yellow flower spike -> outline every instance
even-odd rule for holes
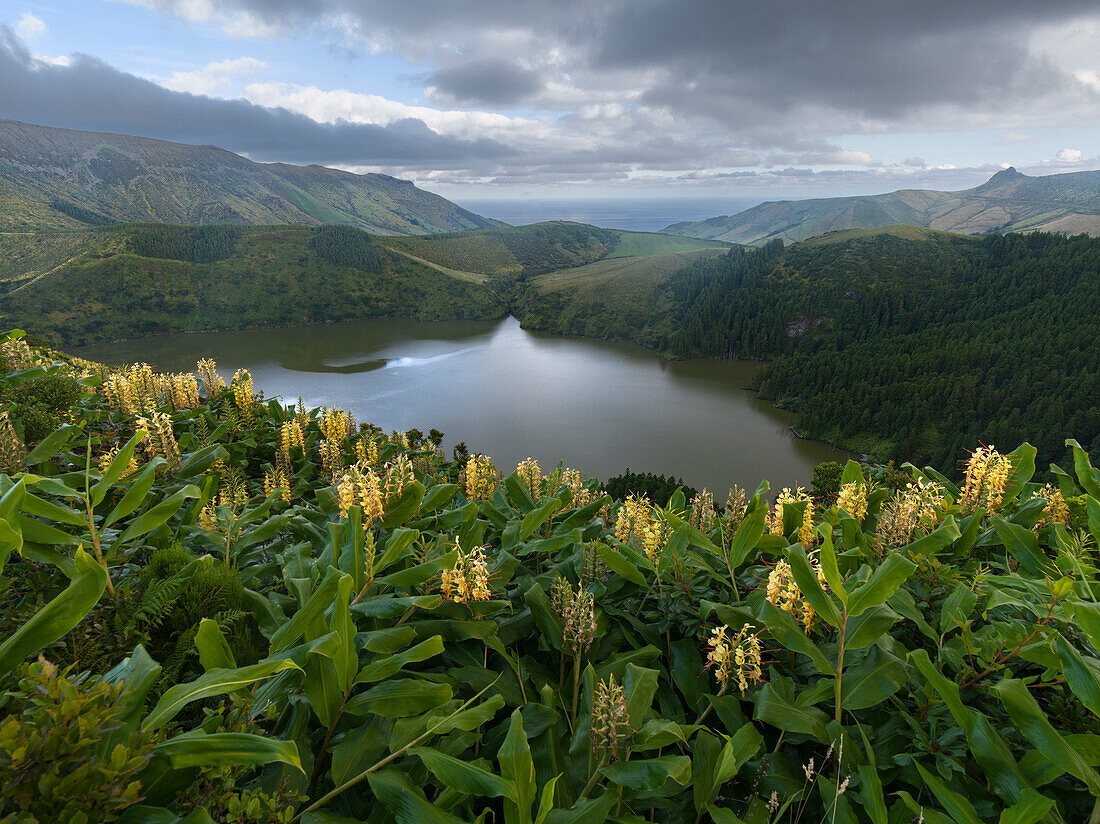
[[[484,554],[484,547],[478,546],[464,554],[460,549],[453,569],[441,571],[441,593],[444,599],[456,603],[467,603],[471,601],[485,601],[491,598],[491,593],[487,561]]]
[[[516,472],[527,488],[533,498],[538,499],[542,494],[544,478],[540,467],[537,461],[532,458],[527,458],[519,463],[516,468]]]
[[[856,481],[841,485],[836,504],[838,509],[842,510],[856,520],[862,521],[867,511],[867,485]]]
[[[1012,458],[999,453],[993,446],[986,447],[982,446],[975,451],[967,462],[964,487],[959,503],[963,513],[971,513],[981,507],[991,514],[997,511],[1012,467]]]
[[[480,454],[470,455],[465,467],[465,489],[466,497],[471,500],[490,500],[497,486],[498,476],[496,466],[492,460]]]

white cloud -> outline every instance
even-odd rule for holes
[[[63,55],[55,56],[39,54],[35,54],[34,59],[40,63],[52,66],[65,67],[70,66],[72,61],[69,57]]]
[[[533,136],[546,133],[546,125],[537,120],[482,111],[447,110],[406,104],[377,95],[340,90],[326,90],[313,86],[271,82],[248,84],[243,96],[252,103],[268,107],[280,107],[302,114],[322,123],[335,123],[340,121],[386,125],[409,118],[419,119],[435,131],[467,139],[489,138],[497,139],[523,132]]]
[[[1008,145],[1029,142],[1033,142],[1037,139],[1032,135],[1020,132],[1010,131],[1000,135],[998,142],[1001,145]]]
[[[204,95],[212,95],[232,85],[234,79],[243,75],[250,75],[267,68],[267,63],[248,56],[212,62],[200,69],[187,72],[176,71],[168,78],[160,82],[160,85],[173,91]]]
[[[25,39],[33,39],[47,32],[47,27],[45,22],[28,11],[24,13],[20,19],[16,23],[15,28],[19,35]]]
[[[1067,148],[1063,148],[1056,153],[1055,160],[1067,163],[1078,163],[1083,157],[1083,153],[1081,149]]]
[[[1075,78],[1083,84],[1089,87],[1095,91],[1100,92],[1100,71],[1094,70],[1079,70],[1074,73]]]

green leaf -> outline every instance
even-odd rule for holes
[[[791,614],[775,606],[766,600],[761,600],[759,607],[759,621],[770,635],[786,648],[810,658],[819,672],[831,676],[835,675],[835,666],[821,650],[806,634]]]
[[[514,785],[509,781],[488,771],[462,760],[427,747],[417,747],[410,750],[410,754],[419,757],[430,772],[447,787],[469,795],[495,797],[505,797],[514,802],[516,798]]]
[[[161,672],[161,666],[150,657],[143,646],[139,644],[132,654],[106,673],[100,680],[110,684],[125,684],[125,691],[116,706],[122,710],[120,716],[124,726],[121,732],[125,735],[137,731],[146,696],[155,683]]]
[[[1037,538],[1032,531],[1020,525],[1011,523],[1000,517],[995,516],[991,519],[993,527],[1007,550],[1021,565],[1030,574],[1042,578],[1045,574],[1045,570],[1056,571],[1052,564],[1046,557],[1039,547]]]
[[[420,662],[440,654],[444,651],[443,638],[439,635],[435,635],[414,646],[399,653],[394,653],[371,662],[361,669],[355,679],[355,683],[370,683],[387,679],[398,672],[401,668],[410,663]]]
[[[818,528],[823,540],[819,555],[822,572],[829,586],[845,606],[848,602],[848,594],[845,588],[840,574],[834,549],[832,535],[832,526],[827,523],[821,523]]]
[[[431,560],[377,579],[375,583],[382,586],[403,587],[409,587],[418,585],[439,576],[442,569],[453,569],[460,554],[456,551],[452,551],[436,558]]]
[[[953,515],[947,515],[942,522],[932,533],[922,536],[898,551],[904,554],[923,555],[934,555],[946,547],[951,545],[962,536]]]
[[[145,534],[161,526],[177,513],[187,499],[200,497],[201,491],[197,486],[187,485],[137,517],[127,528],[119,538],[119,543],[125,543],[135,538]]]
[[[857,650],[870,645],[887,633],[899,617],[889,606],[884,604],[866,610],[859,616],[855,618],[850,618],[846,626],[845,645],[847,650]]]
[[[107,470],[99,481],[91,489],[91,500],[93,507],[98,506],[105,497],[107,493],[122,476],[126,473],[135,450],[142,439],[142,433],[137,433],[122,446],[116,454]]]
[[[75,574],[69,586],[41,609],[0,646],[0,676],[6,675],[18,666],[29,656],[45,648],[62,637],[78,624],[98,601],[106,587],[108,579],[106,571],[88,554],[78,548],[75,558]]]
[[[838,628],[841,626],[841,615],[831,597],[823,590],[816,574],[811,567],[803,547],[799,544],[794,544],[788,552],[788,561],[794,578],[803,595],[813,608],[815,612],[831,625]],[[790,505],[784,505],[785,513]]]
[[[877,646],[873,646],[864,660],[855,666],[846,668],[842,676],[842,707],[850,711],[865,709],[878,705],[894,694],[907,680],[905,665],[901,660]]]
[[[508,731],[504,741],[497,755],[502,777],[514,786],[514,794],[504,803],[504,816],[506,824],[532,824],[532,805],[536,795],[535,772],[529,744],[524,728],[520,710],[516,708],[512,713]]]
[[[392,678],[355,696],[345,704],[344,712],[354,715],[378,715],[391,718],[398,718],[416,715],[440,705],[452,698],[452,688],[447,684],[440,684],[418,679]]]
[[[1100,653],[1100,604],[1079,601],[1072,604],[1073,613],[1080,628],[1086,635],[1096,651]]]
[[[543,786],[538,811],[533,824],[544,824],[548,816],[553,809],[554,801],[554,795],[557,783],[561,776],[560,772]]]
[[[740,566],[751,551],[756,547],[764,533],[765,523],[767,513],[765,507],[759,507],[744,518],[736,531],[729,549],[729,565],[735,570]]]
[[[630,560],[614,549],[601,543],[597,545],[597,551],[602,561],[613,573],[638,586],[646,586],[646,580],[644,576]]]
[[[869,580],[850,594],[847,610],[849,617],[859,616],[868,608],[882,604],[904,583],[916,568],[915,564],[899,553],[890,553],[876,569]]]
[[[1065,445],[1071,447],[1073,452],[1075,473],[1079,483],[1084,490],[1094,498],[1100,499],[1100,473],[1092,467],[1088,454],[1075,439],[1066,439]]]
[[[306,602],[288,621],[279,628],[271,638],[270,652],[275,653],[288,648],[301,638],[311,624],[321,617],[336,598],[340,579],[344,575],[333,567],[329,567],[323,580]]]
[[[425,492],[424,486],[415,480],[411,485],[406,488],[399,499],[391,506],[387,510],[382,520],[382,527],[391,528],[399,526],[407,521],[415,515],[423,499]]]
[[[939,803],[957,824],[983,824],[973,805],[961,794],[953,791],[937,776],[925,769],[921,764],[917,763],[917,769]]]
[[[67,445],[80,430],[79,428],[68,424],[65,424],[47,434],[28,455],[26,461],[27,466],[37,466],[53,457]]]
[[[1007,455],[1011,460],[1011,467],[1002,496],[1002,502],[1008,502],[1017,497],[1033,476],[1035,471],[1035,460],[1037,453],[1037,449],[1026,441]]]
[[[232,651],[217,622],[209,618],[203,618],[195,635],[194,643],[199,655],[200,663],[207,672],[216,669],[235,669],[237,665]]]
[[[154,752],[168,757],[174,768],[181,769],[193,767],[210,768],[257,766],[278,762],[289,765],[303,772],[296,742],[287,740],[273,739],[258,735],[242,733],[215,733],[211,734],[187,733],[153,746]]]
[[[545,824],[605,824],[611,811],[619,801],[620,797],[617,793],[606,792],[597,799],[582,799],[566,810],[555,809],[551,811],[545,820]]]
[[[1074,694],[1094,716],[1100,716],[1100,673],[1095,665],[1090,663],[1060,634],[1054,634],[1054,649],[1063,663],[1063,674],[1069,687]]]
[[[132,478],[130,487],[104,520],[104,526],[109,526],[124,517],[130,514],[144,502],[156,478],[156,470],[166,462],[158,458],[143,466]]]
[[[826,727],[827,718],[823,712],[814,708],[799,708],[784,699],[773,689],[771,684],[765,684],[757,694],[753,716],[754,720],[765,722],[778,729],[786,732],[810,735],[822,743],[830,743],[831,739]]]
[[[398,824],[467,824],[460,819],[442,810],[426,799],[421,789],[413,784],[405,774],[395,769],[388,769],[371,774],[367,777],[371,790],[380,803],[393,815]]]
[[[1084,782],[1094,796],[1100,796],[1100,777],[1093,768],[1089,766],[1077,751],[1072,748],[1051,724],[1023,682],[1018,679],[1004,679],[990,689],[1001,701],[1016,727],[1033,746],[1055,765]]]
[[[1046,797],[1034,790],[1027,788],[1021,793],[1020,800],[1012,806],[1002,811],[999,820],[999,824],[1036,824],[1047,816],[1053,808],[1055,804],[1054,800]]]
[[[672,780],[684,787],[691,782],[691,759],[685,756],[670,755],[648,759],[636,759],[612,764],[601,769],[601,773],[611,782],[635,791],[650,792],[661,788],[667,781]]]
[[[625,674],[622,683],[626,699],[626,704],[630,727],[635,730],[642,727],[645,717],[649,712],[659,684],[659,670],[646,668],[628,664],[625,670]]]
[[[142,723],[142,731],[155,730],[169,721],[189,703],[209,697],[230,693],[287,670],[300,670],[296,664],[288,660],[267,662],[229,670],[222,669],[209,672],[194,681],[176,685],[168,689]]]

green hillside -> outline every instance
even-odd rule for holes
[[[0,325],[34,328],[40,336],[72,346],[175,331],[286,325],[381,316],[408,316],[422,319],[497,318],[507,311],[496,292],[408,258],[381,245],[377,238],[350,227],[230,226],[189,227],[130,224],[79,233],[75,257],[8,292],[0,306]],[[41,269],[70,253],[60,235],[49,235]]]
[[[75,228],[127,221],[151,221],[181,224],[349,224],[378,234],[413,234],[462,230],[503,224],[474,214],[437,195],[418,189],[411,182],[379,174],[359,175],[323,167],[256,163],[217,147],[186,145],[132,136],[59,129],[0,119],[0,231],[54,228]]]
[[[761,373],[761,393],[801,412],[800,429],[806,434],[887,459],[923,461],[944,468],[979,437],[998,444],[1028,439],[1047,456],[1060,451],[1059,429],[1071,424],[1088,450],[1100,450],[1100,321],[1100,239],[1066,238],[1043,233],[974,238],[926,230],[922,239],[909,239],[909,228],[841,233],[785,247],[776,241],[750,253],[737,248],[727,255],[700,260],[671,278],[676,332],[656,345],[678,356],[731,357],[771,360]]]
[[[902,190],[882,195],[764,203],[735,215],[675,224],[661,231],[674,235],[758,245],[773,239],[795,242],[832,231],[909,224],[973,235],[1039,230],[1072,234],[1100,235],[1100,171],[1030,177],[1010,168],[998,173],[983,185],[963,191]]]
[[[694,261],[723,254],[723,249],[711,247],[648,256],[622,257],[612,256],[584,266],[560,270],[534,277],[521,292],[517,312],[525,327],[558,333],[618,340],[628,340],[656,347],[675,331],[677,313],[669,287],[670,279],[676,272]],[[660,243],[632,240],[634,248],[659,248]]]
[[[0,289],[8,291],[0,308],[0,325],[34,328],[39,335],[69,346],[175,331],[282,325],[383,316],[405,316],[426,319],[495,318],[515,310],[520,316],[534,302],[515,303],[516,290],[525,280],[559,270],[574,270],[569,287],[584,312],[608,310],[619,314],[649,292],[637,292],[629,275],[607,287],[609,272],[659,272],[662,278],[702,249],[726,248],[728,244],[615,231],[575,223],[555,222],[518,227],[487,228],[458,233],[404,237],[371,235],[351,227],[242,226],[223,223],[196,227],[161,224],[127,224],[63,231],[0,233]],[[644,257],[648,251],[680,248],[694,250]],[[611,265],[605,269],[575,269],[599,260]],[[600,290],[576,288],[589,278]]]

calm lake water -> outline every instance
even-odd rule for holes
[[[436,428],[445,432],[447,453],[458,440],[495,458],[506,474],[524,457],[535,457],[546,470],[562,461],[603,480],[628,469],[680,476],[690,485],[712,489],[720,503],[733,483],[752,489],[765,476],[774,488],[799,483],[809,487],[815,463],[844,456],[826,445],[791,438],[786,429],[793,418],[742,389],[752,378],[753,364],[703,360],[668,362],[639,347],[524,331],[513,317],[503,321],[423,323],[404,319],[371,320],[283,329],[181,334],[83,348],[81,356],[112,364],[146,361],[165,371],[192,371],[198,358],[214,357],[228,379],[237,368],[248,368],[258,390],[294,403],[300,395],[308,406],[333,405],[354,411],[358,420],[376,424],[386,431]]]

